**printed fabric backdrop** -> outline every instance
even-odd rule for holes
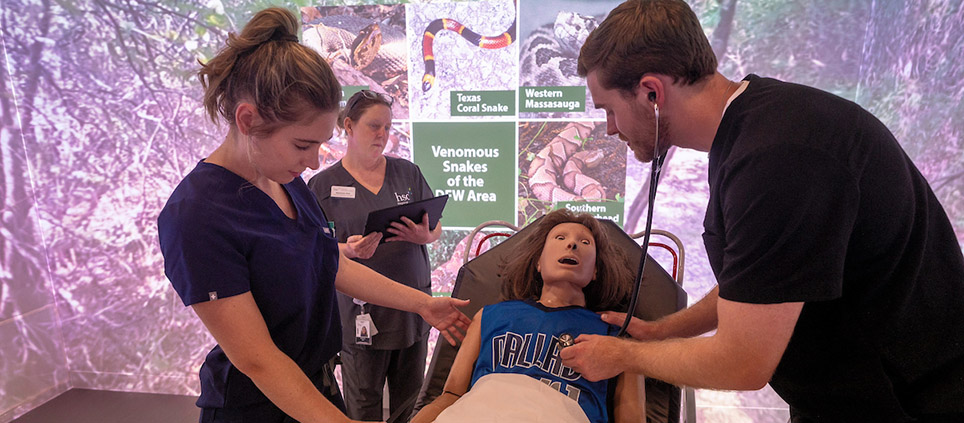
[[[0,17],[0,121],[0,421],[8,421],[70,388],[198,394],[197,369],[214,342],[190,309],[183,306],[165,277],[157,240],[156,216],[178,181],[222,140],[227,130],[206,120],[195,72],[256,11],[272,4],[265,0],[105,1],[4,0]],[[632,234],[642,229],[647,203],[649,165],[638,163],[617,139],[606,136],[603,116],[593,108],[575,68],[576,49],[617,1],[563,0],[498,0],[453,2],[295,1],[283,3],[302,19],[302,43],[318,50],[335,70],[348,92],[367,87],[395,97],[395,126],[388,154],[413,160],[423,168],[435,192],[453,195],[442,223],[449,227],[431,249],[434,290],[442,296],[450,291],[464,254],[468,231],[482,220],[464,204],[474,199],[484,215],[523,225],[556,206],[584,207],[616,221]],[[964,37],[964,8],[959,0],[866,1],[692,0],[726,76],[737,80],[750,72],[817,87],[860,103],[887,124],[930,182],[964,242]],[[707,193],[705,153],[673,149],[667,159],[657,195],[654,226],[678,234],[687,249],[684,287],[694,302],[715,286],[700,239]],[[787,421],[786,405],[769,389],[746,393],[698,391],[698,420],[708,422]],[[379,32],[375,56],[359,56],[351,47],[355,39]],[[322,149],[323,163],[328,166],[344,154],[344,140],[337,137]],[[455,26],[432,27],[442,17],[478,35],[474,40]]]

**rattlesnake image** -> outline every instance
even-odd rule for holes
[[[520,55],[520,86],[527,87],[585,87],[585,79],[577,75],[577,64],[579,51],[588,36],[597,26],[597,18],[573,12],[557,12],[554,22],[543,25],[533,30],[523,40]],[[587,117],[602,117],[602,112],[596,110],[587,89],[585,97],[586,109],[572,112],[522,112],[519,117],[560,118]]]
[[[586,84],[578,75],[576,71],[579,51],[589,33],[597,27],[596,18],[572,12],[558,12],[554,23],[544,25],[532,31],[522,44],[520,62],[520,86],[578,86]]]

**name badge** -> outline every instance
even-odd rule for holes
[[[356,315],[355,324],[356,334],[355,343],[359,345],[372,345],[372,337],[377,334],[377,330],[370,315],[366,313],[362,314]]]
[[[347,186],[332,186],[330,196],[336,198],[344,198],[351,199],[355,198],[355,187]]]

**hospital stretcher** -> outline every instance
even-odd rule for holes
[[[469,250],[464,255],[466,262],[459,271],[452,295],[457,298],[470,299],[471,303],[463,309],[465,315],[472,316],[483,306],[499,302],[501,281],[498,273],[501,265],[507,257],[513,253],[532,224],[520,230],[507,222],[494,221],[484,223],[472,231],[466,244],[467,251],[472,248],[474,238],[490,227],[502,226],[516,233],[490,249],[470,260]],[[680,284],[682,277],[683,251],[678,238],[664,231],[653,230],[653,235],[664,235],[675,242],[677,250],[665,244],[650,243],[654,246],[664,247],[672,252],[674,264],[672,270],[676,278],[667,273],[652,257],[648,257],[642,282],[635,316],[645,320],[654,320],[687,307],[687,297]],[[646,384],[646,402],[647,422],[666,423],[676,423],[680,422],[681,392],[680,387],[647,377]],[[445,342],[437,342],[424,382],[416,401],[415,413],[440,395],[458,349]],[[635,274],[642,251],[636,241],[610,220],[600,220],[611,239],[626,255],[626,266]],[[687,390],[687,420],[692,422],[692,390]],[[486,238],[496,235],[511,235],[488,233]]]

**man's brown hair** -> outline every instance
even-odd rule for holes
[[[683,0],[629,0],[614,8],[604,21],[589,35],[580,52],[577,71],[583,78],[591,71],[596,70],[601,86],[607,89],[617,89],[632,94],[644,73],[656,73],[674,77],[674,82],[682,80],[686,84],[692,84],[716,72],[717,59],[696,15]]]

